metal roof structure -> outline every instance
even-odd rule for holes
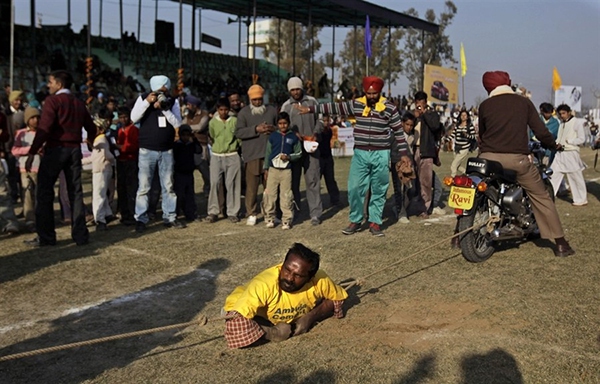
[[[439,33],[439,25],[361,0],[306,0],[302,2],[295,2],[287,0],[183,0],[183,3],[190,5],[194,3],[195,7],[213,10],[225,13],[249,18],[254,16],[254,5],[256,5],[256,16],[266,18],[270,17],[291,20],[307,25],[310,24],[324,26],[364,26],[368,14],[371,28],[384,27],[410,27],[432,33]],[[178,3],[179,0],[171,0]]]

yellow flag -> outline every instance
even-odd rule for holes
[[[461,42],[460,50],[461,70],[461,76],[464,77],[465,77],[467,70],[466,56],[465,55],[463,43]]]
[[[556,67],[554,67],[553,70],[552,83],[552,87],[554,91],[558,90],[561,86],[562,85],[562,81],[560,76],[558,72]]]

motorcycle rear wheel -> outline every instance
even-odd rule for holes
[[[489,202],[485,198],[478,206],[474,214],[458,217],[458,229],[460,233],[476,224],[476,228],[464,234],[459,237],[461,251],[464,258],[469,262],[478,263],[485,261],[491,257],[495,251],[493,242],[490,238],[485,225],[489,219],[490,215]]]

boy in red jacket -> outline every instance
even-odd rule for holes
[[[138,134],[139,128],[134,125],[130,119],[130,110],[126,107],[121,107],[118,112],[118,129],[117,148],[120,152],[117,158],[117,184],[118,206],[121,217],[120,222],[125,225],[133,225],[136,223],[134,218],[136,194],[138,187],[138,159],[139,151]]]

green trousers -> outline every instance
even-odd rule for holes
[[[382,214],[386,199],[386,195],[389,184],[389,174],[390,150],[381,150],[371,151],[355,149],[350,168],[348,180],[348,197],[350,208],[349,220],[353,223],[361,223],[363,219],[363,212],[365,196],[370,187],[371,195],[368,206],[368,222],[381,225],[382,221]]]

